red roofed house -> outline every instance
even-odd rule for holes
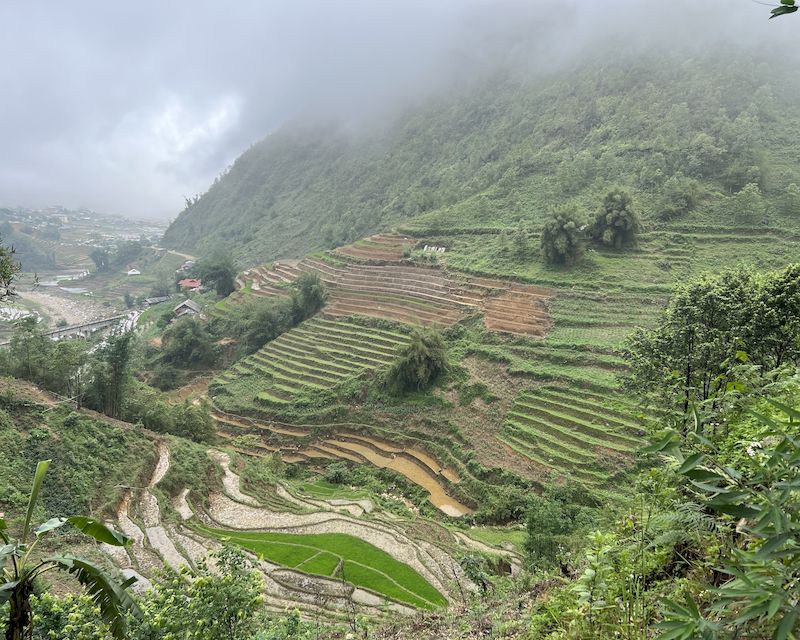
[[[188,278],[179,281],[178,284],[180,288],[185,289],[196,289],[200,287],[202,283],[200,279]]]

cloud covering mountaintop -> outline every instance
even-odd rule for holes
[[[291,119],[333,118],[353,127],[377,125],[399,107],[501,63],[551,67],[576,56],[591,55],[592,43],[617,39],[620,47],[685,46],[722,41],[754,43],[779,55],[800,29],[800,22],[789,18],[767,22],[768,7],[746,0],[668,3],[510,0],[427,0],[326,2],[322,0],[163,3],[51,2],[5,3],[0,8],[0,81],[5,91],[0,110],[0,206],[42,206],[55,203],[139,216],[172,217],[183,207],[183,197],[200,192],[248,146]]]

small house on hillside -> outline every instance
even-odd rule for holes
[[[179,281],[178,284],[181,289],[195,290],[200,288],[203,282],[199,279],[191,278],[186,278]]]
[[[131,268],[131,269],[127,271],[127,275],[130,276],[134,276],[141,275],[141,273],[138,269],[134,268]]]
[[[202,311],[200,305],[189,299],[187,299],[175,307],[173,311],[176,318],[179,318],[188,315],[193,316],[198,314]]]
[[[162,303],[170,299],[171,296],[167,295],[163,296],[160,296],[145,298],[144,303],[146,307],[149,307],[158,304]]]

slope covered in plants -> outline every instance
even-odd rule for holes
[[[546,72],[508,71],[481,78],[402,113],[389,128],[352,135],[334,127],[288,125],[253,146],[197,201],[180,214],[164,237],[168,245],[199,253],[222,245],[230,248],[242,265],[283,257],[299,257],[312,250],[342,245],[422,215],[426,228],[537,226],[552,204],[570,201],[594,209],[612,183],[630,190],[647,220],[681,218],[727,224],[731,221],[797,226],[797,217],[790,214],[800,199],[798,169],[795,162],[797,117],[793,106],[800,91],[795,80],[752,52],[716,51],[709,53],[654,53],[631,58],[619,54],[599,66],[589,56],[576,64]]]

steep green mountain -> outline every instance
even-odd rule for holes
[[[585,62],[544,73],[498,72],[405,112],[389,127],[352,134],[332,127],[287,126],[252,147],[197,201],[181,213],[166,233],[165,244],[199,254],[219,245],[230,248],[241,264],[302,255],[309,251],[336,246],[420,216],[426,229],[483,226],[535,226],[552,205],[571,202],[592,211],[611,184],[631,190],[646,219],[691,217],[694,207],[723,223],[733,215],[754,223],[797,227],[800,192],[791,184],[799,182],[796,134],[800,120],[794,108],[800,92],[799,83],[751,53],[717,53],[706,56],[653,55],[606,62]]]

